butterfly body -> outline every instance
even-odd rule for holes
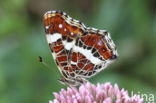
[[[82,23],[68,16],[66,13],[57,11],[49,11],[45,13],[44,18],[44,26],[46,34],[47,41],[49,45],[52,55],[59,70],[62,75],[62,77],[59,81],[64,84],[66,84],[74,86],[79,85],[87,81],[86,78],[88,78],[96,74],[105,68],[114,60],[115,60],[118,55],[117,52],[116,47],[112,40],[110,36],[110,33],[105,30],[100,30],[93,28],[88,28]]]

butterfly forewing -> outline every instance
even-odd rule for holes
[[[71,65],[71,61],[73,50],[74,44],[75,46],[76,39],[80,34],[81,36],[84,28],[81,25],[77,23],[77,24],[75,22],[62,12],[47,12],[44,16],[44,23],[46,35],[47,40],[54,59],[59,68],[61,73],[64,72],[63,74],[68,74],[73,73],[73,67]],[[79,28],[76,26],[77,25],[79,25]],[[72,25],[69,24],[71,23]]]

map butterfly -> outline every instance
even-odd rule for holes
[[[108,63],[109,64],[116,59],[118,55],[116,47],[112,40],[110,36],[110,33],[105,30],[100,30],[93,28],[87,27],[82,23],[79,21],[74,19],[69,16],[64,12],[58,11],[49,11],[44,14],[44,27],[46,35],[46,38],[53,57],[58,68],[62,76],[59,80],[61,83],[66,84],[72,86],[76,86],[88,81],[86,79],[91,77],[107,67]]]

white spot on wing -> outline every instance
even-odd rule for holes
[[[75,62],[71,61],[71,64],[76,65],[77,65],[77,62]]]
[[[61,24],[59,24],[59,28],[62,28],[63,25]]]
[[[68,18],[67,19],[71,20],[72,19],[68,14]]]
[[[100,40],[97,42],[98,46],[103,46],[103,42]]]
[[[108,32],[105,30],[100,30],[100,32]]]
[[[78,23],[79,21],[75,19],[74,18],[74,22]]]
[[[50,26],[45,26],[46,29],[49,29]]]
[[[47,14],[51,13],[51,11],[47,11],[44,15],[48,15]]]
[[[65,49],[70,50],[73,46],[75,43],[75,41],[70,42],[64,41],[63,40],[63,44],[65,48]]]
[[[89,60],[94,64],[96,65],[101,63],[103,62],[99,59],[93,56],[93,53],[92,55],[91,50],[87,50],[79,47],[78,46],[74,46],[73,51],[76,52],[80,52],[82,54]]]
[[[64,28],[64,31],[66,31],[66,28]]]
[[[51,13],[56,13],[56,11],[51,11]]]
[[[48,43],[52,43],[57,41],[58,39],[62,38],[62,35],[58,33],[53,33],[55,34],[47,34],[46,36]]]
[[[72,37],[74,33],[72,31],[71,33]]]
[[[55,13],[57,12],[55,11],[47,11],[44,15],[44,16],[48,14]]]
[[[63,14],[63,15],[67,15],[64,11]]]

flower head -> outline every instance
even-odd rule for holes
[[[96,86],[88,82],[88,83],[81,85],[78,89],[74,87],[70,88],[68,86],[67,90],[61,89],[60,93],[53,93],[55,97],[54,101],[50,100],[49,103],[142,103],[143,101],[143,100],[139,95],[135,95],[131,97],[128,95],[128,91],[127,91],[123,89],[119,89],[117,84],[114,85],[114,87],[108,82],[104,84],[102,84],[98,83]]]

